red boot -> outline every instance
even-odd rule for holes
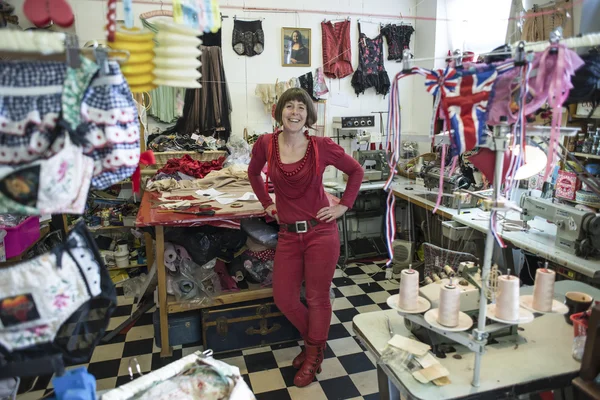
[[[306,354],[304,349],[302,349],[302,350],[294,359],[292,363],[293,367],[296,369],[300,369],[306,357]]]
[[[323,346],[317,346],[305,344],[305,359],[300,369],[296,374],[294,380],[294,384],[298,387],[303,387],[309,385],[314,379],[316,374],[321,373],[321,364],[323,361]]]

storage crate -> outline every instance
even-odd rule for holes
[[[225,157],[228,155],[226,151],[205,151],[202,153],[191,151],[171,151],[167,152],[154,152],[156,163],[153,167],[159,169],[165,166],[168,160],[176,158],[180,158],[185,155],[189,155],[192,159],[200,161],[210,161],[215,160],[221,157]]]
[[[170,346],[174,346],[195,343],[202,341],[202,323],[200,311],[188,311],[190,312],[185,312],[168,315],[168,333]],[[155,343],[157,347],[161,347],[160,321],[159,312],[157,308],[153,314],[153,319]]]
[[[12,227],[0,227],[0,229],[5,230],[7,233],[4,239],[5,250],[7,259],[21,255],[22,253],[38,240],[40,236],[39,216],[31,216],[23,220],[19,225]]]
[[[218,307],[203,309],[202,314],[203,345],[205,349],[211,349],[215,353],[219,353],[281,343],[301,340],[302,338],[299,332],[277,308],[270,298],[260,301],[235,304]]]

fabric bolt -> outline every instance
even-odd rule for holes
[[[380,29],[380,33],[386,38],[388,46],[388,60],[403,60],[403,49],[409,49],[410,39],[415,30],[411,25],[401,25],[389,24]]]
[[[324,344],[327,340],[331,319],[331,301],[329,297],[329,290],[340,252],[338,228],[336,223],[323,223],[312,228],[307,233],[299,234],[286,231],[280,231],[275,255],[273,277],[273,297],[278,308],[293,324],[304,338],[315,344]],[[300,291],[303,280],[305,284],[305,288],[307,307],[300,301]]]
[[[340,79],[352,74],[353,70],[351,62],[352,58],[351,52],[350,29],[350,21],[348,20],[333,24],[331,21],[321,22],[322,33],[323,71],[327,77]]]
[[[261,54],[264,50],[265,37],[262,27],[262,21],[258,20],[252,21],[244,21],[235,19],[232,36],[232,46],[237,55],[245,55],[250,57]]]
[[[70,231],[64,244],[58,246],[51,252],[30,260],[0,270],[0,291],[3,297],[0,301],[0,350],[4,357],[0,358],[0,375],[19,366],[19,371],[26,371],[26,363],[35,364],[39,359],[59,353],[65,362],[80,363],[89,358],[93,349],[102,337],[116,303],[115,290],[93,239],[82,222]],[[50,374],[56,371],[46,371]]]
[[[221,170],[226,157],[220,157],[219,159],[210,161],[200,161],[192,159],[189,155],[185,155],[177,160],[177,158],[168,160],[165,166],[158,170],[158,173],[173,174],[177,172],[182,172],[187,175],[192,176],[195,178],[203,178],[212,171]]]
[[[381,94],[385,95],[389,92],[390,86],[390,81],[383,63],[383,38],[381,34],[373,39],[369,38],[361,32],[360,23],[358,23],[359,35],[359,65],[353,75],[351,83],[357,95],[364,94],[365,90],[372,87],[375,88],[377,94]]]

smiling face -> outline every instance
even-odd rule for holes
[[[295,44],[296,43],[299,41],[299,35],[297,31],[294,31],[292,34],[292,40]]]
[[[282,122],[284,130],[291,132],[297,132],[301,130],[305,127],[308,113],[306,104],[300,101],[296,100],[291,100],[286,102],[282,111]]]

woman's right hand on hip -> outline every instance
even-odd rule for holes
[[[279,218],[277,214],[276,204],[271,204],[271,205],[267,207],[265,211],[266,211],[267,215],[268,215],[273,218],[279,223]]]

